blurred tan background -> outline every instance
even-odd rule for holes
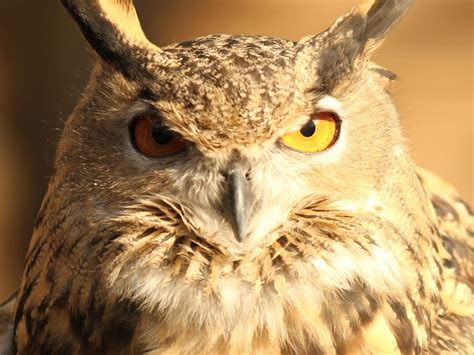
[[[0,0],[0,300],[17,288],[35,215],[38,209],[50,175],[55,146],[65,117],[70,113],[86,81],[91,65],[92,55],[75,26],[57,1]],[[404,130],[416,162],[450,180],[472,205],[473,199],[473,0],[418,0],[416,6],[394,31],[376,56],[377,63],[397,73],[401,77],[393,90],[402,118]],[[202,0],[198,1],[172,0],[161,1],[135,0],[145,31],[154,42],[161,45],[212,33],[261,34],[283,37],[296,40],[306,35],[320,32],[330,25],[338,16],[346,12],[357,1],[313,0]]]

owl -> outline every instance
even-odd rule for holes
[[[414,165],[401,134],[399,118],[387,89],[395,74],[372,63],[371,57],[393,26],[413,4],[413,0],[375,0],[362,2],[322,33],[295,42],[263,36],[212,35],[160,48],[146,40],[131,0],[61,0],[98,56],[88,88],[64,126],[49,187],[38,215],[16,300],[7,301],[0,314],[1,350],[17,354],[474,354],[474,215],[449,184]]]

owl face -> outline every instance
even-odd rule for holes
[[[86,190],[104,210],[121,212],[146,200],[163,200],[186,211],[180,215],[191,230],[203,238],[216,242],[234,253],[244,253],[267,243],[270,232],[286,222],[291,211],[302,201],[330,197],[333,201],[356,204],[379,197],[373,195],[383,184],[387,170],[396,168],[395,152],[402,153],[397,116],[387,95],[380,75],[368,61],[364,50],[345,68],[339,68],[340,62],[325,53],[335,45],[354,46],[347,30],[337,25],[326,32],[297,43],[275,38],[214,35],[166,47],[164,51],[173,64],[171,68],[156,66],[134,75],[118,70],[116,65],[101,63],[96,70],[89,94],[68,123],[63,140],[69,142],[63,153],[71,165],[79,163],[87,167],[82,170],[77,184],[81,191]]]

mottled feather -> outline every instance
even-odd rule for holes
[[[472,237],[472,212],[451,189],[415,166],[404,143],[398,115],[386,89],[393,75],[370,62],[370,55],[413,2],[409,0],[381,0],[364,2],[321,34],[295,42],[262,36],[211,35],[159,49],[146,41],[130,0],[62,1],[100,57],[84,96],[66,123],[58,150],[54,173],[40,211],[30,246],[13,317],[14,349],[18,354],[211,354],[375,354],[472,353]],[[333,145],[319,153],[307,154],[283,145],[281,136],[298,131],[320,112],[329,112],[339,120]],[[168,129],[168,133],[188,142],[179,154],[154,158],[141,153],[133,133],[137,119],[152,116]],[[235,171],[246,188],[238,196],[247,200],[245,233],[237,235]]]
[[[442,264],[444,272],[444,280],[441,295],[444,307],[439,312],[439,317],[433,328],[433,335],[430,345],[430,352],[438,354],[474,354],[474,214],[470,206],[463,201],[455,189],[447,182],[427,171],[419,169],[421,179],[438,217],[439,232],[444,249],[443,253]]]

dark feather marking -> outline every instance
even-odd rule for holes
[[[95,8],[94,4],[87,4],[87,1],[79,1],[66,0],[62,0],[63,4],[80,28],[84,36],[94,49],[105,61],[118,67],[125,76],[133,79],[144,75],[146,72],[140,68],[140,64],[135,53],[140,53],[145,49],[135,46],[128,45],[122,41],[118,33],[118,29],[104,17],[99,14]],[[91,3],[95,3],[97,1],[91,1]],[[141,56],[145,59],[145,55]]]
[[[98,294],[99,286],[96,280],[89,291],[89,296],[87,308],[86,310],[75,308],[70,311],[69,316],[69,322],[71,330],[80,343],[82,349],[88,353],[91,353],[95,345],[90,342],[91,336],[96,328],[103,326],[104,322],[105,306],[100,300]]]
[[[198,245],[195,241],[191,240],[190,243],[191,250],[194,252],[198,249],[199,246]]]
[[[438,196],[434,195],[432,195],[431,200],[432,203],[438,216],[442,218],[447,218],[445,217],[452,216],[458,223],[460,220],[459,215],[454,207],[450,204]]]
[[[176,238],[171,249],[174,250],[176,250],[180,246],[186,242],[188,238],[186,237],[188,236],[181,236],[177,238]]]
[[[75,309],[70,312],[69,319],[70,328],[77,338],[83,339],[83,329],[85,324],[86,318],[86,314],[85,314],[77,309]],[[88,339],[88,336],[85,338]]]
[[[64,238],[62,239],[61,239],[57,248],[53,251],[51,259],[53,262],[48,264],[48,270],[46,275],[47,277],[47,281],[51,283],[54,283],[55,276],[56,270],[55,271],[56,266],[55,261],[59,259],[60,255],[61,256],[64,249],[66,243],[66,239]]]
[[[159,95],[153,91],[154,90],[149,87],[144,87],[140,92],[138,96],[138,99],[140,99],[154,102],[159,100]]]
[[[97,280],[95,280],[92,286],[90,293],[89,303],[88,310],[88,317],[89,315],[91,325],[98,324],[102,320],[105,313],[106,307],[105,305],[99,296],[98,291],[99,293],[99,284]]]
[[[44,331],[45,328],[49,321],[49,318],[47,314],[45,314],[49,306],[50,302],[50,299],[48,294],[40,303],[37,308],[37,312],[39,316],[36,318],[35,323],[35,330],[33,334],[32,332],[32,338],[35,338]]]
[[[394,73],[386,69],[382,68],[372,68],[371,70],[375,72],[381,76],[386,78],[392,81],[394,81],[397,79],[397,75]]]
[[[95,236],[90,239],[87,244],[87,250],[93,250],[97,249],[95,247],[100,244],[106,242],[106,239],[99,235],[100,236]]]
[[[214,256],[213,255],[213,254],[208,252],[207,250],[202,249],[201,248],[200,253],[207,261],[209,266],[212,261]]]
[[[147,229],[136,238],[136,240],[139,240],[147,237],[153,233],[157,231],[157,228],[153,227],[151,227]]]
[[[236,260],[234,261],[233,262],[233,266],[232,264],[233,268],[233,272],[234,271],[240,266],[241,262],[240,260]]]
[[[297,244],[293,243],[290,242],[287,237],[283,235],[277,241],[280,245],[281,247],[290,252],[294,253],[299,256],[301,257],[303,256],[303,252],[299,249],[298,242]]]
[[[9,303],[13,301],[17,296],[18,295],[18,291],[15,292],[9,296],[6,300],[0,303],[0,309],[5,306]]]
[[[443,267],[450,269],[455,268],[455,264],[454,259],[450,258],[452,259],[443,258],[442,261]]]
[[[299,234],[303,237],[310,241],[314,238],[313,237],[311,234],[300,228],[296,228],[295,227],[294,232]]]
[[[418,271],[417,275],[418,283],[418,290],[420,294],[421,297],[424,298],[426,297],[426,292],[424,287],[424,283],[423,276]]]
[[[331,230],[321,229],[319,231],[321,235],[331,240],[342,242],[344,241],[344,238],[334,231]]]
[[[407,295],[406,295],[408,300],[410,303],[416,319],[419,325],[429,325],[430,323],[430,319],[425,310],[421,305],[416,303],[415,301],[411,296]]]
[[[288,266],[284,261],[281,255],[275,255],[277,256],[272,256],[272,265],[278,269],[276,270],[281,270],[284,272],[288,270]]]
[[[329,93],[333,91],[336,86],[340,83],[341,79],[351,72],[354,66],[356,59],[361,52],[364,41],[364,35],[366,23],[365,19],[360,15],[351,15],[344,20],[338,27],[333,35],[328,38],[326,43],[319,53],[318,64],[318,75],[319,81],[315,90],[316,93]],[[346,35],[353,30],[352,36],[348,37]]]
[[[34,326],[35,322],[33,321],[31,313],[33,312],[33,309],[30,307],[24,311],[23,315],[25,322],[26,326],[26,330],[29,337],[32,338],[35,334],[34,330]],[[36,318],[35,316],[35,320],[36,322]]]
[[[450,238],[450,237],[443,234],[441,234],[442,242],[444,247],[449,253],[449,254],[453,255],[454,253],[454,244]]]
[[[69,256],[73,254],[74,251],[78,246],[83,239],[79,237],[76,236],[76,238],[72,240],[72,241],[65,250],[63,255],[65,256]]]
[[[29,351],[25,351],[25,354],[34,354],[36,353],[40,355],[58,355],[73,354],[73,345],[69,342],[64,339],[56,339],[48,332],[42,339],[39,343],[39,349],[30,349]]]
[[[409,320],[407,315],[406,310],[402,304],[398,302],[394,301],[389,301],[388,303],[397,316],[396,320],[398,324],[392,324],[392,329],[395,335],[397,343],[401,353],[409,353],[414,350],[415,344],[417,343],[417,339],[414,335],[414,331],[413,326]]]
[[[26,303],[31,294],[32,291],[36,285],[38,280],[39,276],[35,276],[25,287],[22,292],[19,299],[14,320],[14,326],[15,334],[19,323],[24,314],[25,308]]]
[[[35,229],[37,228],[43,223],[44,219],[45,216],[48,210],[51,199],[49,196],[44,202],[36,218],[35,223]]]
[[[104,244],[101,249],[99,255],[99,259],[101,259],[108,253],[112,253],[112,255],[116,255],[123,251],[123,245],[119,243],[112,243],[116,240],[123,235],[120,233],[113,233],[110,238],[107,239],[107,243],[104,243]]]
[[[32,251],[27,255],[27,262],[25,268],[25,274],[28,275],[30,274],[32,270],[36,263],[37,259],[43,248],[47,243],[48,242],[48,238],[41,238],[42,240],[40,243],[36,244]]]
[[[289,243],[286,248],[289,251],[296,254],[297,256],[302,257],[304,256],[304,252],[300,249],[300,245],[299,244]]]
[[[351,291],[346,291],[348,296],[359,315],[360,319],[362,325],[372,320],[374,315],[380,307],[379,301],[375,298],[373,292],[363,283],[359,282],[357,287],[356,283]],[[364,305],[364,303],[362,300],[363,296],[368,302],[369,306],[368,310]]]
[[[276,271],[289,272],[288,266],[283,258],[280,254],[275,254],[277,253],[274,247],[269,247],[268,250],[269,255],[271,259],[272,265],[275,267]]]
[[[32,251],[28,254],[26,260],[28,260],[25,269],[26,274],[29,275],[36,263],[44,247],[48,244],[49,238],[42,237],[42,241],[34,247]],[[54,234],[61,226],[65,222],[66,218],[66,214],[63,213],[57,222],[50,228],[49,234]]]
[[[282,248],[286,248],[286,247],[289,243],[288,238],[285,236],[281,236],[277,241],[280,245]]]
[[[98,350],[99,353],[107,353],[122,352],[124,349],[129,348],[132,340],[139,317],[139,313],[138,306],[130,301],[126,300],[120,300],[113,308],[113,312],[110,318],[106,320],[104,327],[107,331],[102,334],[101,345]]]
[[[404,237],[405,242],[404,246],[407,250],[409,252],[410,256],[414,262],[415,262],[419,265],[424,265],[425,261],[425,259],[419,256],[418,257],[418,252],[416,252],[412,244],[415,244],[410,241],[405,238]],[[415,230],[415,234],[419,236],[423,236],[422,235],[419,231]]]
[[[414,2],[414,0],[377,0],[367,13],[368,18],[367,23],[367,38],[382,39],[393,26],[403,15]]]

